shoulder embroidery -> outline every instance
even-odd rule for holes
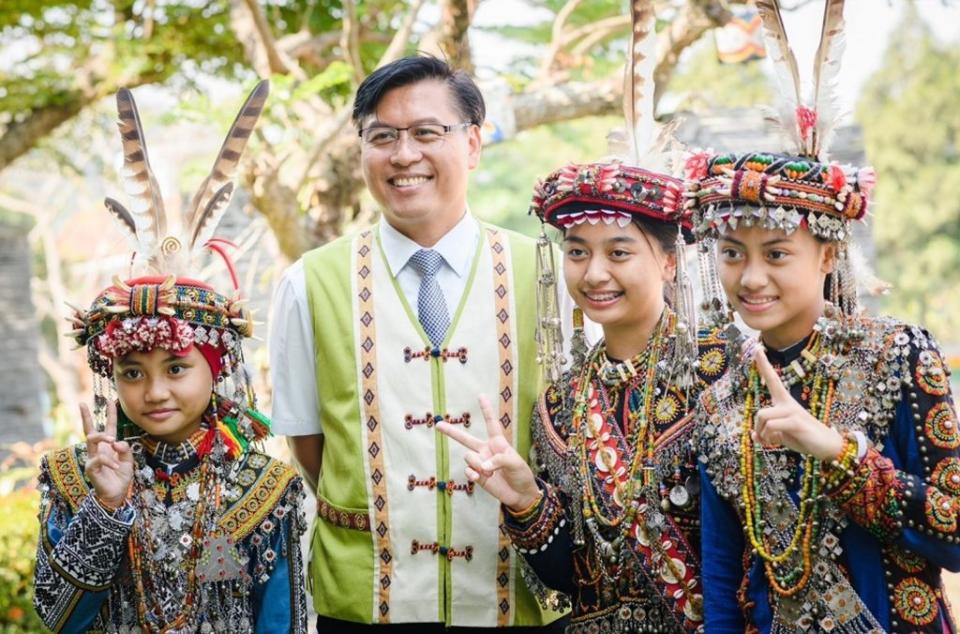
[[[69,505],[71,512],[76,513],[81,503],[90,494],[90,488],[84,477],[83,465],[85,461],[86,449],[81,443],[54,451],[47,455],[46,459],[52,484]]]
[[[296,476],[294,470],[286,464],[254,452],[247,457],[237,477],[244,487],[244,492],[238,500],[225,509],[219,520],[220,528],[233,537],[234,541],[242,540],[261,524],[274,509],[285,494],[290,483]]]

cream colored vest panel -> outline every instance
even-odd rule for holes
[[[516,341],[515,320],[497,319],[499,307],[508,302],[508,314],[513,315],[512,292],[501,298],[494,290],[498,280],[508,282],[512,272],[506,253],[491,251],[486,231],[482,234],[475,274],[462,299],[467,309],[454,320],[445,345],[449,356],[438,358],[426,351],[429,346],[416,319],[416,306],[408,310],[376,242],[370,256],[372,297],[365,300],[356,292],[357,314],[363,314],[361,303],[373,306],[376,324],[375,375],[378,409],[383,415],[377,434],[379,443],[364,429],[364,446],[375,444],[388,479],[371,478],[371,460],[366,465],[369,500],[376,500],[385,489],[387,534],[379,542],[389,544],[390,562],[375,561],[374,579],[381,578],[379,568],[390,565],[389,618],[394,623],[443,620],[443,603],[452,599],[450,625],[495,626],[505,618],[497,607],[501,597],[513,595],[514,552],[506,546],[499,531],[500,507],[495,498],[468,485],[464,476],[464,449],[436,432],[433,417],[443,416],[480,438],[488,436],[476,397],[486,393],[498,414],[509,413],[512,421],[518,419],[515,379],[519,365],[514,345],[460,346],[459,341],[499,342],[506,327],[509,341]],[[374,588],[374,606],[383,593],[381,588]],[[362,340],[357,340],[358,359],[363,357]],[[360,363],[358,381],[364,382],[364,365]],[[446,489],[446,505],[436,489]]]

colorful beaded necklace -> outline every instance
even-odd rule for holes
[[[785,547],[778,553],[768,544],[767,531],[768,520],[764,519],[761,487],[766,471],[766,449],[754,443],[751,435],[753,418],[767,392],[762,385],[755,364],[751,364],[748,373],[748,382],[741,433],[739,461],[743,480],[741,486],[747,534],[754,551],[764,560],[765,573],[774,592],[783,597],[792,597],[805,588],[812,574],[812,554],[817,532],[821,507],[821,462],[811,456],[805,456],[798,517],[791,536]],[[812,382],[809,412],[823,424],[829,426],[829,419],[836,381],[827,378],[816,362],[821,350],[820,337],[815,333],[802,353],[802,357],[810,365],[799,372],[797,366],[788,366],[796,378],[784,382],[790,385],[800,382]],[[798,553],[801,559],[800,564],[788,562]],[[810,374],[810,366],[816,366],[816,371]]]
[[[144,451],[161,458],[166,446],[146,435],[140,442],[142,449],[137,456],[137,470],[133,479],[131,500],[138,511],[138,520],[134,524],[128,544],[130,570],[136,591],[138,619],[144,634],[156,634],[186,631],[195,627],[199,603],[197,569],[203,550],[204,537],[215,531],[221,500],[223,474],[222,463],[226,458],[226,449],[220,442],[210,451],[198,451],[210,430],[203,427],[183,443],[177,452],[187,462],[196,459],[200,462],[185,472],[166,473],[160,468],[155,469],[146,464]],[[215,417],[206,424],[216,430],[217,421]],[[177,578],[183,579],[184,583],[165,583]]]
[[[629,361],[610,369],[603,344],[596,347],[577,380],[573,411],[574,443],[579,451],[579,472],[583,484],[582,511],[585,522],[597,545],[598,553],[605,562],[615,564],[622,558],[622,548],[639,520],[644,531],[658,531],[663,520],[652,516],[660,514],[659,491],[654,482],[656,463],[655,445],[656,433],[652,412],[658,383],[658,371],[669,371],[662,362],[678,319],[671,310],[666,309],[643,351]],[[603,420],[615,416],[615,409],[605,387],[622,389],[621,397],[626,404],[636,390],[640,391],[639,408],[630,410],[622,434],[633,452],[626,478],[619,483],[615,474],[614,504],[623,511],[607,516],[596,498],[604,494],[597,489],[604,485],[591,474],[590,450],[602,441],[600,426]],[[679,569],[677,561],[661,553],[659,558],[673,579],[683,579],[684,571]],[[615,460],[602,450],[597,454],[612,474]],[[599,526],[617,531],[615,537],[609,539],[601,533]],[[651,548],[662,549],[658,539],[650,539]],[[601,574],[613,581],[613,576],[601,565]],[[618,384],[611,380],[617,376],[629,379]]]

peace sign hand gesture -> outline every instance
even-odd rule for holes
[[[469,481],[475,482],[509,508],[515,511],[520,511],[530,507],[541,493],[532,470],[504,436],[502,429],[495,418],[490,402],[482,395],[478,398],[486,426],[488,437],[485,441],[474,437],[463,430],[444,422],[438,423],[436,429],[469,450],[465,456],[466,467],[465,474]]]
[[[85,474],[91,482],[100,501],[111,507],[121,507],[126,500],[128,489],[133,477],[134,463],[131,447],[126,441],[116,441],[117,417],[115,402],[108,402],[106,427],[102,432],[95,428],[89,408],[84,404],[80,405],[81,414],[87,449],[87,458],[84,468]]]
[[[766,385],[771,397],[771,405],[758,410],[755,415],[753,437],[754,441],[769,446],[783,446],[803,454],[811,455],[820,460],[831,460],[837,457],[843,449],[843,438],[836,429],[824,425],[810,414],[791,394],[767,358],[763,348],[754,351],[753,358],[761,378]]]

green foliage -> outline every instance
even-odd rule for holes
[[[515,140],[484,148],[479,167],[473,173],[469,193],[471,211],[485,220],[530,235],[539,233],[539,220],[527,214],[534,186],[538,180],[569,162],[582,162],[600,160],[606,152],[606,133],[622,124],[622,119],[615,117],[593,117],[566,123],[547,125],[520,133]]]
[[[771,86],[762,69],[763,60],[759,60],[737,64],[720,64],[713,39],[708,37],[694,45],[688,52],[689,56],[670,80],[670,92],[678,101],[676,109],[698,112],[721,108],[753,107],[758,104],[772,104],[774,99]]]
[[[0,634],[33,634],[47,630],[37,616],[32,604],[32,582],[38,534],[37,512],[39,496],[34,492],[23,491],[0,497],[0,508],[4,509],[0,517]]]
[[[232,76],[236,66],[242,62],[242,52],[230,29],[230,5],[225,0],[207,3],[187,1],[158,3],[145,15],[148,4],[131,0],[83,0],[72,2],[57,0],[4,1],[0,10],[0,51],[5,59],[0,72],[0,124],[14,122],[36,108],[65,105],[74,101],[80,76],[112,86],[149,81],[163,81],[179,72],[188,78],[201,72]],[[77,72],[87,68],[89,73]]]
[[[960,45],[938,43],[911,3],[905,10],[901,25],[895,29],[881,68],[868,82],[859,105],[858,117],[863,126],[868,157],[878,173],[878,185],[874,194],[873,229],[876,242],[878,274],[894,286],[884,308],[900,317],[927,325],[941,339],[958,340],[956,333],[960,323],[960,300],[955,291],[960,285],[960,111],[956,107],[956,97],[960,92]]]

